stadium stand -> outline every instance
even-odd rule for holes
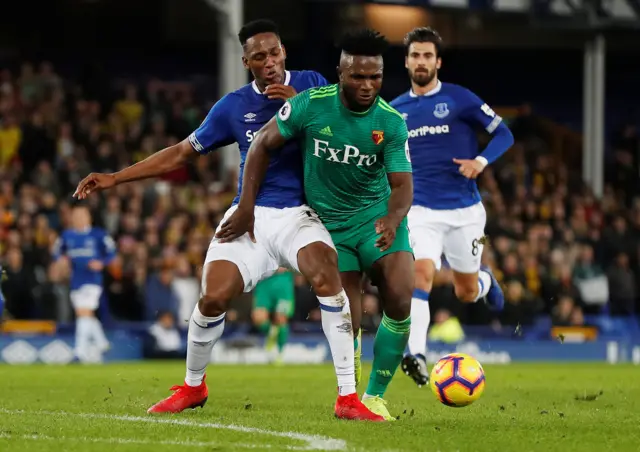
[[[636,129],[628,124],[613,142],[615,152],[607,170],[606,195],[598,202],[582,182],[570,153],[557,153],[558,139],[577,140],[525,106],[506,112],[517,140],[515,147],[482,177],[482,190],[489,214],[484,260],[499,270],[497,275],[506,288],[507,308],[497,319],[483,305],[463,305],[456,300],[450,286],[451,275],[445,270],[441,273],[431,302],[436,324],[453,316],[468,325],[492,325],[494,330],[534,324],[539,316],[549,316],[554,325],[586,325],[591,314],[633,315],[638,312],[638,246],[640,238],[640,205],[637,201],[639,140]],[[58,75],[51,63],[44,62],[36,66],[25,62],[17,73],[4,69],[0,75],[0,175],[0,245],[8,278],[3,285],[7,300],[5,319],[52,319],[63,323],[72,320],[65,281],[68,274],[50,265],[50,247],[63,227],[67,226],[74,186],[86,173],[115,171],[183,138],[199,124],[209,106],[197,102],[195,85],[187,82],[164,82],[155,78],[141,83],[114,80],[113,91],[85,97],[81,86]],[[200,264],[213,231],[234,194],[237,175],[221,174],[218,157],[214,154],[159,180],[127,185],[89,201],[95,222],[103,227],[117,240],[118,258],[107,271],[105,321],[154,321],[159,313],[171,313],[182,328],[197,299]],[[311,323],[319,319],[316,302],[303,281],[298,279],[298,305],[294,320]],[[375,329],[380,316],[374,287],[368,286],[365,300],[368,329]],[[247,321],[250,315],[250,298],[237,301],[229,320]]]

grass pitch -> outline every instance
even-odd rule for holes
[[[271,450],[418,451],[637,451],[640,447],[640,380],[638,367],[600,364],[570,364],[485,366],[487,385],[484,395],[472,406],[457,409],[440,405],[428,387],[418,389],[410,379],[398,372],[386,396],[391,413],[400,417],[398,422],[383,424],[355,423],[333,419],[336,380],[330,366],[210,366],[208,372],[209,400],[205,408],[169,416],[152,416],[145,413],[149,406],[170,394],[169,387],[182,381],[184,374],[183,362],[147,362],[98,366],[0,366],[0,452],[49,451],[148,452]]]

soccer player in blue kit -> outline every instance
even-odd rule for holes
[[[64,258],[68,259],[71,267],[70,290],[70,299],[76,315],[75,340],[75,354],[79,361],[93,361],[92,349],[97,351],[96,357],[99,358],[109,347],[109,343],[105,335],[100,321],[96,318],[95,313],[99,306],[100,299],[103,292],[103,271],[115,257],[115,244],[112,238],[101,228],[92,227],[91,214],[85,206],[75,205],[72,211],[72,228],[64,230],[54,245],[53,254],[54,261],[58,262]]]
[[[429,28],[417,28],[407,34],[404,42],[406,50],[405,64],[411,80],[411,90],[390,102],[404,117],[409,131],[409,146],[414,178],[414,200],[408,218],[412,246],[414,250],[416,278],[411,310],[412,322],[409,343],[409,353],[402,360],[402,370],[420,386],[429,382],[426,361],[426,342],[430,316],[428,301],[435,273],[441,266],[441,257],[443,253],[453,271],[455,294],[462,302],[475,302],[483,298],[493,310],[502,310],[505,295],[488,267],[481,265],[486,215],[476,181],[486,166],[492,163],[513,145],[513,136],[500,117],[474,93],[458,85],[441,82],[437,75],[442,63],[441,56],[442,39],[437,32]],[[481,127],[493,136],[486,148],[480,154],[474,127]]]
[[[243,292],[250,292],[259,282],[275,273],[280,266],[301,272],[311,284],[322,307],[322,325],[332,353],[338,382],[338,395],[334,411],[337,418],[359,420],[385,421],[364,406],[357,396],[355,384],[353,338],[348,297],[342,287],[337,264],[337,255],[332,239],[314,211],[305,204],[301,154],[296,141],[290,141],[273,154],[257,199],[253,234],[246,234],[235,240],[229,240],[229,231],[219,226],[207,252],[203,272],[202,293],[189,321],[186,376],[184,384],[172,387],[173,394],[150,408],[149,413],[174,413],[204,405],[209,397],[205,378],[205,369],[211,358],[213,347],[222,335],[228,303]],[[258,20],[245,25],[238,34],[243,50],[243,64],[254,76],[253,82],[225,96],[214,105],[201,125],[181,143],[162,150],[138,163],[113,174],[91,174],[78,184],[75,195],[82,199],[94,191],[107,189],[119,184],[159,176],[181,167],[194,157],[210,153],[220,147],[237,142],[241,156],[238,195],[224,217],[221,226],[238,207],[245,157],[256,132],[275,115],[287,99],[309,88],[324,86],[328,82],[319,74],[312,71],[285,71],[286,54],[275,23],[265,20]]]

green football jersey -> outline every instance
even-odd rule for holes
[[[409,154],[407,129],[403,116],[381,98],[377,98],[369,110],[360,113],[351,111],[344,106],[340,99],[338,84],[307,90],[287,101],[276,116],[280,133],[287,139],[297,138],[302,141],[301,148],[303,153],[305,194],[309,205],[314,209],[329,230],[344,226],[354,219],[368,220],[358,213],[380,209],[372,209],[379,205],[384,212],[391,192],[386,173],[412,172]]]

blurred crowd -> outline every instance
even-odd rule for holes
[[[550,315],[557,325],[583,325],[585,314],[606,312],[620,316],[640,311],[637,298],[640,264],[640,199],[634,196],[638,192],[640,147],[636,130],[626,126],[613,141],[604,197],[598,201],[580,180],[580,168],[570,167],[552,151],[544,124],[526,107],[510,124],[517,141],[511,151],[481,177],[481,187],[488,214],[483,260],[494,268],[507,294],[507,308],[496,318],[481,304],[463,305],[454,298],[449,270],[440,271],[431,299],[434,324],[444,323],[453,316],[468,324],[514,325],[531,323],[540,313]],[[150,80],[143,83],[116,83],[95,95],[96,90],[61,78],[50,63],[25,64],[16,72],[0,70],[0,255],[8,277],[2,286],[7,299],[6,316],[14,318],[72,320],[66,285],[68,269],[51,265],[50,249],[61,230],[68,226],[75,185],[91,171],[112,173],[186,137],[200,122],[211,104],[202,102],[192,84]],[[188,317],[198,297],[201,265],[212,234],[235,193],[238,173],[223,171],[219,154],[214,153],[158,180],[124,185],[88,200],[95,224],[106,229],[117,242],[118,257],[106,272],[106,298],[109,315],[118,320],[154,320],[159,312],[172,314],[180,326]],[[295,321],[318,320],[317,302],[302,277],[298,277]],[[375,287],[366,286],[364,327],[374,329],[381,318]],[[235,302],[227,320],[248,320],[251,307],[250,295]]]

